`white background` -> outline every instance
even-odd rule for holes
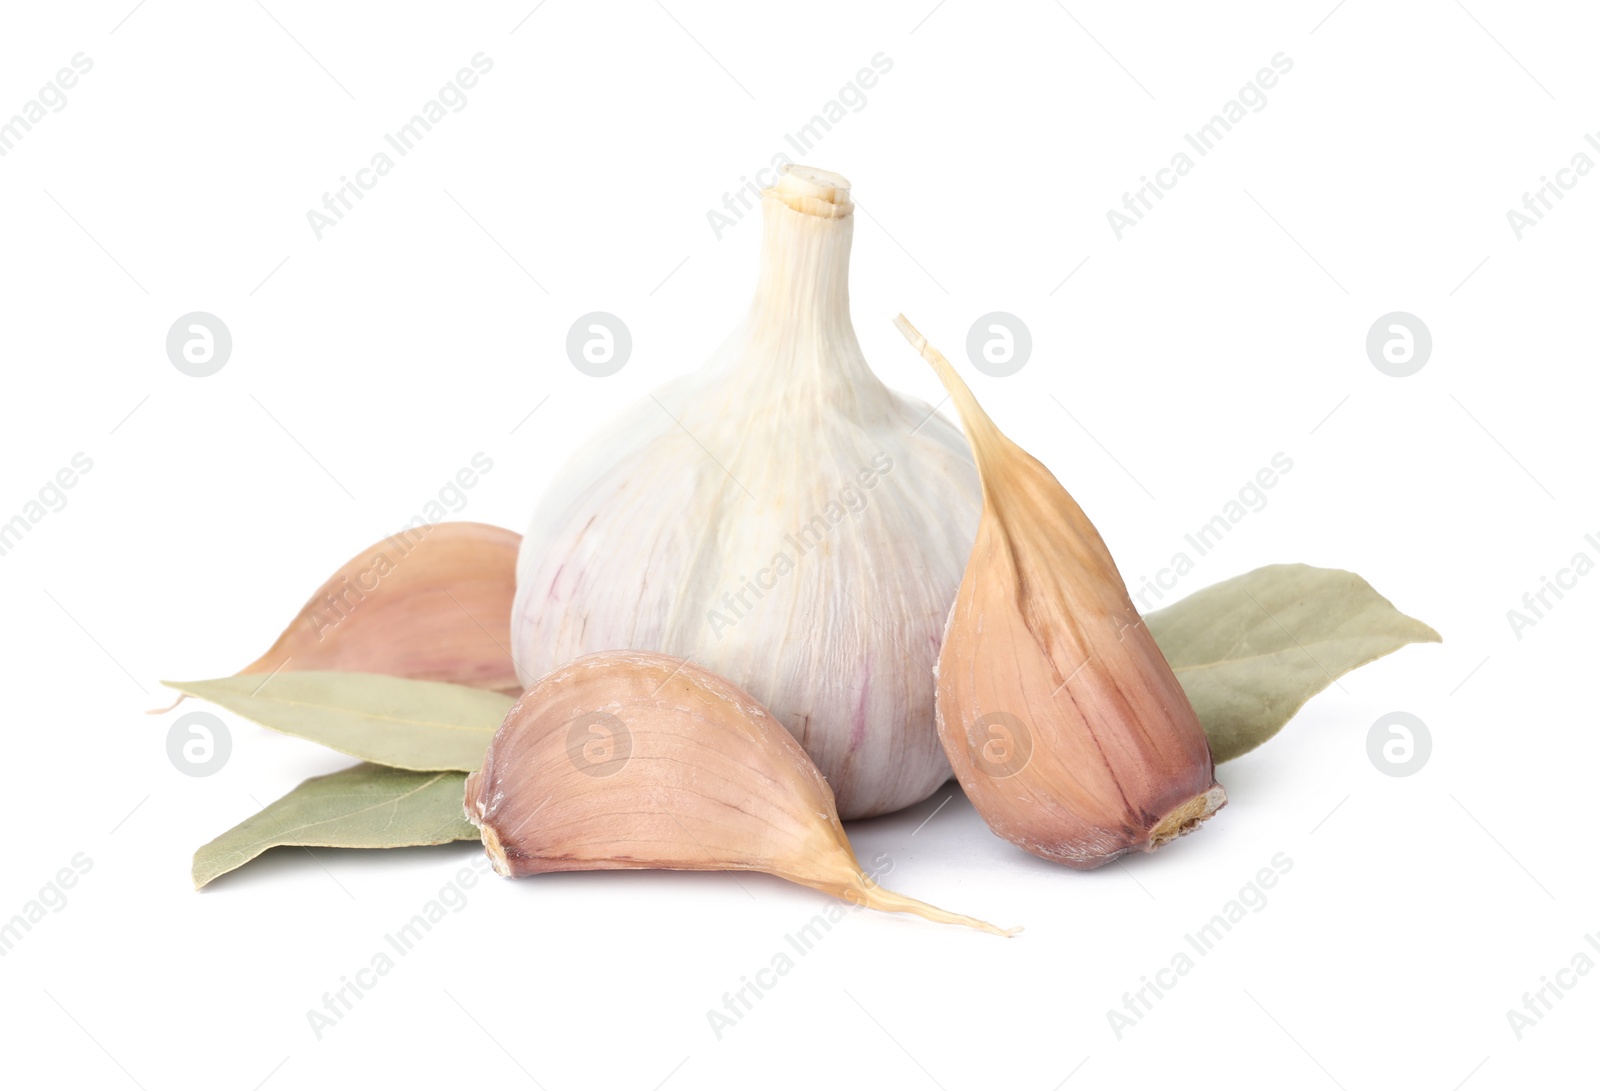
[[[0,520],[11,518],[79,451],[94,467],[0,564],[7,670],[0,918],[17,911],[77,852],[94,861],[67,901],[0,961],[0,1072],[95,1087],[701,1087],[1109,1088],[1161,1086],[1490,1088],[1579,1083],[1600,998],[1600,973],[1586,977],[1518,1040],[1506,1016],[1600,931],[1590,826],[1597,760],[1592,684],[1600,577],[1587,577],[1519,640],[1505,615],[1600,531],[1592,483],[1595,261],[1600,177],[1587,176],[1519,242],[1505,216],[1600,129],[1592,11],[1504,1],[1133,6],[1083,2],[734,5],[691,0],[431,6],[123,2],[6,6],[0,38],[0,116],[10,115],[81,51],[94,69],[0,161],[3,401]],[[386,853],[278,851],[196,895],[187,878],[191,850],[341,757],[232,718],[232,760],[211,778],[185,777],[167,761],[160,678],[226,675],[259,654],[316,584],[352,553],[404,524],[478,451],[495,462],[458,516],[520,528],[555,467],[602,419],[710,355],[749,303],[760,225],[752,218],[716,238],[705,216],[880,51],[894,67],[804,161],[846,174],[869,216],[857,216],[852,307],[867,357],[890,385],[937,401],[935,379],[889,324],[901,309],[956,360],[1001,426],[1053,468],[1099,525],[1131,582],[1152,573],[1280,450],[1295,467],[1176,593],[1280,560],[1350,568],[1445,636],[1345,677],[1263,749],[1218,770],[1232,803],[1200,832],[1165,851],[1085,875],[1046,864],[991,836],[959,794],[850,829],[862,859],[890,856],[893,889],[1027,931],[1012,941],[896,916],[853,913],[719,1041],[706,1018],[828,900],[763,876],[603,874],[485,883],[320,1041],[305,1017],[478,852],[470,844]],[[495,63],[468,98],[319,242],[305,216],[480,50]],[[1105,215],[1280,51],[1294,70],[1121,242]],[[1119,1040],[1106,1017],[1280,851],[1294,866],[1255,912]],[[629,366],[603,381],[576,372],[562,349],[572,319],[594,309],[622,315],[635,339]],[[1013,378],[987,378],[963,360],[967,327],[995,309],[1018,314],[1033,331],[1033,359]],[[1368,327],[1395,309],[1421,316],[1435,338],[1428,366],[1406,380],[1380,375],[1364,353]],[[196,309],[228,323],[234,354],[215,377],[186,378],[165,357],[167,328]],[[1430,725],[1434,755],[1413,777],[1383,776],[1367,758],[1367,728],[1396,709]]]

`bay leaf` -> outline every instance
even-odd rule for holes
[[[465,774],[457,772],[419,773],[366,764],[307,780],[286,795],[196,851],[191,873],[197,890],[276,846],[387,848],[441,844],[459,840],[479,840],[479,831],[464,818],[463,806]]]
[[[514,694],[522,692],[509,649],[516,563],[522,535],[481,522],[446,522],[410,526],[355,555],[321,584],[268,651],[239,673],[270,674],[285,670],[338,670],[375,673],[468,685]]]
[[[1414,642],[1440,642],[1442,638],[1429,626],[1402,613],[1354,572],[1283,563],[1264,567],[1211,586],[1146,616],[1145,621],[1199,716],[1218,764],[1240,756],[1274,736],[1309,699],[1345,673]]]
[[[354,672],[330,671],[283,672],[264,678],[248,675],[193,682],[165,682],[168,687],[213,703],[271,729],[319,743],[346,754],[383,765],[417,771],[450,770],[468,772],[478,769],[496,729],[514,702],[510,696],[473,687]]]

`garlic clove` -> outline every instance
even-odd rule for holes
[[[760,871],[866,906],[1009,935],[1009,931],[884,890],[864,873],[847,840],[826,781],[786,729],[740,687],[683,659],[647,652],[611,651],[583,656],[537,681],[511,709],[487,751],[483,767],[466,779],[465,812],[479,829],[488,855],[501,876],[522,876],[569,870],[651,869]]]
[[[513,694],[522,692],[507,643],[515,585],[515,567],[522,536],[502,528],[474,522],[445,522],[403,530],[352,557],[321,585],[265,655],[243,669],[242,674],[272,673],[281,670],[342,670],[454,683]]]
[[[1113,559],[1096,529],[1050,471],[1000,432],[947,360],[900,315],[895,325],[933,367],[958,409],[977,463],[985,503],[977,537],[946,628],[937,671],[937,726],[947,755],[967,795],[995,832],[1039,856],[1080,868],[1096,867],[1132,850],[1148,851],[1194,828],[1226,802],[1204,732],[1177,679],[1133,606]]]

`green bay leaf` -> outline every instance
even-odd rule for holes
[[[174,689],[211,702],[269,728],[318,743],[363,760],[397,768],[420,771],[451,770],[469,772],[478,769],[494,733],[515,701],[510,696],[461,685],[345,671],[284,671],[268,677],[241,675],[205,681],[163,683]]]
[[[1269,565],[1202,590],[1145,617],[1148,627],[1200,717],[1218,764],[1240,756],[1274,736],[1305,703],[1341,675],[1414,642],[1439,642],[1442,638],[1431,627],[1402,613],[1355,573],[1298,564]]]
[[[306,780],[293,791],[196,851],[191,872],[197,890],[273,847],[284,846],[359,848],[389,848],[440,844],[460,840],[478,840],[478,831],[463,817],[464,774],[457,772],[412,772],[365,763],[343,771]]]

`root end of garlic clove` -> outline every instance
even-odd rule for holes
[[[1214,784],[1209,790],[1191,799],[1169,812],[1151,829],[1149,841],[1143,850],[1149,852],[1196,829],[1227,802],[1226,793],[1220,784]]]
[[[513,877],[508,858],[498,833],[494,827],[485,820],[482,805],[477,799],[477,787],[478,773],[473,773],[467,779],[463,810],[466,820],[479,830],[480,838],[495,873],[502,877]]]
[[[491,864],[497,875],[509,878],[512,874],[506,854],[498,835],[493,826],[483,822],[479,827],[486,854],[490,860]]]

